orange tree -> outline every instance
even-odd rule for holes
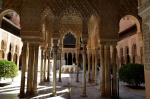
[[[132,64],[127,64],[122,66],[119,70],[119,77],[120,81],[122,81],[126,83],[138,86],[143,83],[144,83],[145,79],[144,81],[144,66],[142,64],[138,64],[130,63]]]
[[[18,70],[17,66],[14,62],[6,60],[0,60],[0,79],[3,78],[12,78],[12,79],[17,76],[18,72]]]

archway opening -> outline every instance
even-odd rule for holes
[[[129,51],[129,47],[127,45],[126,50],[126,64],[130,63],[130,58]]]
[[[74,53],[75,51],[76,53],[76,40],[75,36],[71,33],[70,32],[66,34],[63,38],[63,52],[65,53],[64,57],[65,55],[65,64],[67,65],[71,65],[77,63],[75,62],[76,60]],[[71,52],[73,53],[70,53]]]
[[[0,26],[1,28],[15,35],[15,36],[19,36],[20,38],[20,28],[21,30],[20,21],[20,16],[19,15],[16,11],[9,9],[5,10],[4,11],[0,13],[0,23],[1,21]]]
[[[72,53],[69,53],[68,56],[68,65],[72,65],[73,62]]]
[[[12,56],[11,52],[12,48],[11,49],[12,45],[10,43],[8,55],[7,58],[7,60],[11,61]]]
[[[132,49],[133,59],[133,63],[136,63],[137,55],[137,49],[136,44],[133,44]]]

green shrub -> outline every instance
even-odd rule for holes
[[[16,64],[13,62],[6,60],[0,60],[0,79],[3,78],[12,78],[16,77],[18,73],[18,69]]]
[[[144,83],[145,79],[144,81],[144,66],[141,64],[136,64],[130,63],[132,64],[127,64],[122,66],[119,70],[119,77],[120,81],[122,81],[126,83],[138,86],[143,83]]]

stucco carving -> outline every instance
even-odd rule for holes
[[[144,52],[145,64],[145,68],[146,70],[150,70],[150,27],[146,24],[143,23],[143,30],[142,28],[143,32],[143,36],[144,46]]]
[[[140,6],[138,8],[138,12],[141,13],[147,8],[148,8],[150,4],[150,0]]]

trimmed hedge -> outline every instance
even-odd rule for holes
[[[119,70],[119,77],[120,81],[122,81],[126,83],[138,86],[143,83],[144,83],[145,79],[144,81],[144,65],[140,64],[136,64],[132,63],[131,64],[127,64],[122,66]]]
[[[14,62],[6,60],[0,60],[0,79],[3,78],[13,78],[17,76],[18,74],[18,70],[17,66]]]

